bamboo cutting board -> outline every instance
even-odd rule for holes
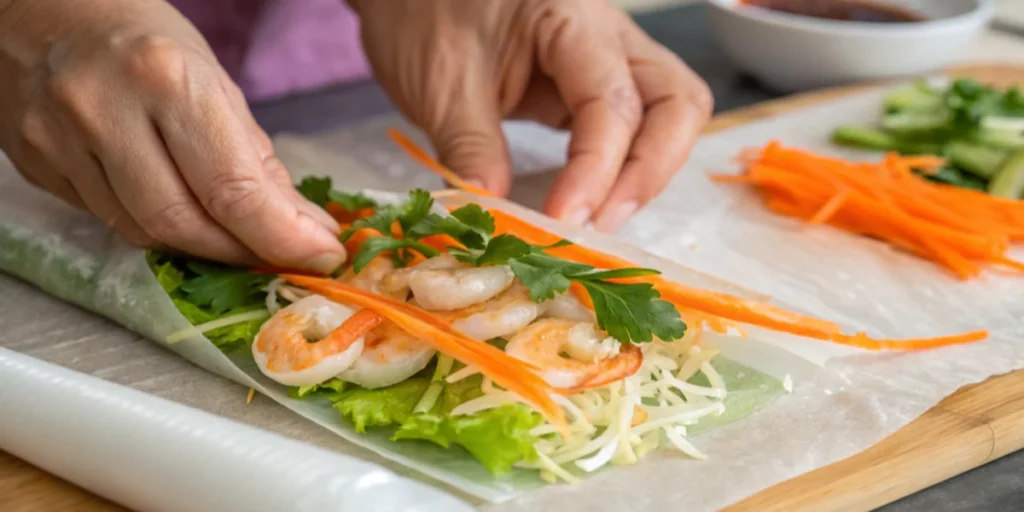
[[[729,511],[791,511],[796,510],[833,511],[868,510],[894,501],[1020,449],[1024,449],[1024,374],[1022,370],[963,388],[893,435],[865,452],[775,486],[730,507]],[[0,451],[0,510],[11,512],[50,510],[81,512],[119,512],[125,509],[90,494]],[[760,104],[716,117],[707,128],[707,132],[715,132],[767,117],[836,99],[869,87],[858,86],[812,93]],[[1024,82],[1024,68],[1003,66],[974,66],[954,69],[953,74],[1004,85]]]

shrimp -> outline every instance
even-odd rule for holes
[[[350,367],[336,376],[340,379],[370,389],[380,388],[401,382],[416,374],[428,365],[436,353],[436,349],[432,345],[409,334],[390,322],[386,321],[366,334],[363,351]]]
[[[596,319],[594,312],[581,303],[572,293],[563,293],[556,296],[555,298],[545,302],[547,306],[545,316],[546,317],[595,323]]]
[[[546,306],[535,302],[530,298],[528,288],[519,281],[515,281],[511,286],[492,299],[456,311],[437,314],[442,318],[451,323],[454,328],[475,339],[484,340],[510,335],[527,326],[546,310]]]
[[[405,289],[410,290],[418,306],[430,311],[456,311],[486,301],[496,296],[512,285],[515,275],[509,266],[501,265],[478,267],[471,267],[459,262],[452,256],[445,254],[428,260],[409,268],[396,271],[385,277],[381,283],[381,290],[387,293],[396,293]]]
[[[399,328],[393,323],[386,320],[366,335],[363,351],[349,368],[337,375],[339,379],[370,389],[380,388],[403,381],[423,369],[437,353],[434,346],[413,336]],[[357,274],[351,269],[345,272],[339,280],[368,291],[384,294],[381,283],[394,273],[394,265],[389,257],[379,256],[372,260]],[[399,300],[404,300],[408,293],[407,289],[389,289],[387,294]]]
[[[262,325],[252,345],[252,353],[259,369],[266,376],[284,385],[295,386],[315,385],[329,380],[352,365],[364,349],[364,336],[353,337],[349,331],[338,328],[355,314],[353,310],[319,295],[310,295],[281,309]]]
[[[391,259],[385,256],[378,256],[373,259],[357,274],[354,267],[349,267],[338,280],[371,292],[387,296],[404,301],[407,297],[409,291],[398,288],[385,291],[381,289],[381,283],[396,270]]]
[[[542,319],[526,327],[510,339],[505,349],[512,356],[535,365],[542,370],[541,377],[554,387],[570,391],[600,387],[637,373],[643,361],[643,354],[638,346],[631,344],[622,344],[599,331],[593,323],[558,319]]]

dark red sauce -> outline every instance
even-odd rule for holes
[[[743,4],[786,13],[833,20],[881,23],[904,23],[925,21],[926,18],[912,11],[898,7],[864,0],[742,0]]]

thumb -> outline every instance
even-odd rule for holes
[[[511,183],[511,166],[504,134],[501,128],[501,117],[496,99],[479,88],[467,90],[461,100],[453,104],[445,114],[442,123],[429,135],[438,153],[440,161],[472,184],[482,187],[502,197],[508,194]]]

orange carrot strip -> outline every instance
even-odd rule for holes
[[[908,351],[925,350],[980,341],[988,337],[988,333],[985,329],[962,334],[949,336],[925,338],[918,338],[898,340],[892,339],[872,339],[861,333],[854,335],[834,335],[830,341],[867,350],[904,350]]]
[[[471,338],[454,329],[450,325],[425,311],[400,301],[366,291],[337,281],[289,274],[279,276],[292,284],[303,287],[337,302],[358,306],[371,310],[397,325],[402,329],[431,343],[440,351],[469,366],[474,366],[501,386],[517,394],[536,408],[553,424],[564,432],[568,431],[564,411],[552,399],[553,388],[535,373],[529,365],[488,344]]]
[[[842,192],[837,194],[820,208],[808,221],[810,224],[822,224],[826,222],[834,216],[838,210],[842,207],[846,200],[847,196],[847,192]]]
[[[440,176],[452,185],[467,192],[487,197],[496,197],[494,194],[487,190],[468,183],[464,180],[456,173],[441,164],[433,158],[425,151],[400,132],[393,129],[389,129],[388,134],[407,154],[422,165]]]
[[[350,224],[356,220],[370,216],[374,213],[374,209],[370,208],[365,208],[355,211],[351,211],[334,202],[328,202],[326,210],[338,223]]]

